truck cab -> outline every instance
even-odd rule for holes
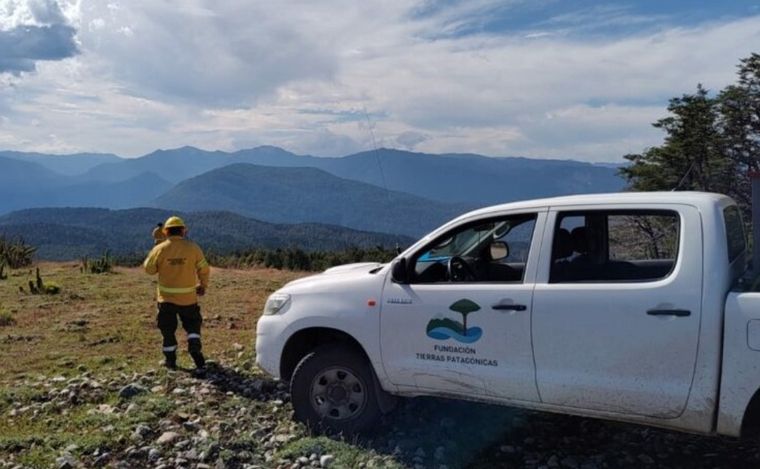
[[[760,412],[760,293],[734,291],[746,269],[745,235],[738,208],[730,198],[715,194],[686,192],[583,195],[518,202],[485,208],[463,215],[427,235],[388,264],[357,264],[339,267],[288,284],[270,297],[257,326],[257,362],[267,373],[290,382],[295,417],[318,429],[350,433],[369,428],[381,413],[391,410],[395,396],[441,396],[645,424],[692,432],[738,436]]]

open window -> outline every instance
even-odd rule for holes
[[[536,214],[521,214],[478,221],[460,226],[437,238],[420,251],[411,261],[413,267],[411,283],[472,282],[518,283],[523,281],[536,220]]]
[[[554,235],[552,261],[550,276],[550,283],[585,282],[630,282],[653,281],[667,277],[674,269],[680,243],[680,218],[676,212],[664,210],[628,210],[598,211],[559,212]]]

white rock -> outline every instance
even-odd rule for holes
[[[159,444],[171,444],[178,440],[181,436],[180,434],[170,431],[166,431],[155,441]]]
[[[322,455],[319,460],[321,468],[326,468],[330,467],[334,460],[335,459],[333,455],[327,454],[326,455]]]
[[[157,449],[153,448],[149,451],[148,455],[148,459],[151,461],[156,461],[161,457],[161,453]]]

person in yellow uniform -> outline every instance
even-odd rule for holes
[[[166,240],[167,238],[166,234],[164,233],[163,224],[164,223],[158,223],[152,232],[152,236],[154,240],[154,245],[157,245]]]
[[[158,306],[157,324],[163,338],[163,351],[165,358],[165,366],[170,369],[177,369],[177,341],[175,335],[179,320],[187,333],[188,351],[194,361],[198,373],[202,374],[205,369],[205,359],[202,352],[201,335],[202,318],[197,296],[204,296],[208,287],[210,268],[200,247],[186,238],[187,228],[183,220],[175,215],[166,220],[163,227],[167,239],[153,247],[143,264],[144,270],[151,275],[158,274],[157,298]]]

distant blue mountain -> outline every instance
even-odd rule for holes
[[[0,157],[0,214],[20,209],[36,207],[89,206],[111,208],[123,208],[146,205],[170,187],[171,183],[153,173],[144,173],[116,183],[97,181],[83,181],[75,176],[65,176],[55,172],[38,163],[17,159]]]
[[[402,191],[439,201],[467,203],[478,206],[542,197],[582,193],[616,192],[625,186],[615,169],[569,160],[555,160],[508,157],[499,158],[470,154],[449,154],[435,155],[388,149],[380,149],[352,155],[344,158],[320,159],[317,166],[338,176],[377,185],[385,185],[392,190]]]
[[[213,170],[180,183],[156,200],[156,205],[162,208],[190,211],[225,210],[273,223],[317,223],[337,225],[360,230],[419,236],[470,208],[462,204],[448,204],[394,191],[387,191],[371,184],[340,178],[319,169],[299,167],[282,168],[239,163]]]
[[[264,146],[232,153],[208,152],[191,147],[157,151],[140,158],[104,164],[91,169],[84,177],[96,180],[117,181],[146,172],[154,172],[174,183],[234,163],[247,163],[270,166],[318,168],[337,176],[423,197],[434,200],[478,206],[531,198],[579,193],[612,192],[621,190],[625,184],[617,174],[617,168],[569,160],[555,160],[508,157],[487,157],[471,154],[449,154],[437,155],[385,149],[360,153],[340,158],[324,158],[296,155],[276,147]]]
[[[187,146],[171,150],[158,150],[139,158],[125,159],[120,161],[103,163],[90,169],[81,176],[83,180],[92,180],[104,182],[112,182],[121,181],[148,172],[158,174],[170,182],[175,183],[216,168],[235,163],[228,153],[218,151],[210,152]]]
[[[60,174],[72,176],[81,174],[96,166],[101,164],[118,162],[123,159],[113,154],[83,153],[60,155],[54,155],[35,153],[8,151],[0,151],[0,157],[20,160],[30,162],[37,163],[48,169]]]

